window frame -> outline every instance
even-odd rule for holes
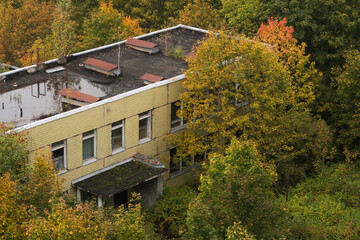
[[[146,142],[150,140],[152,136],[152,111],[150,110],[143,112],[139,114],[139,144]],[[147,131],[146,137],[140,138],[140,121],[144,119],[147,119]]]
[[[235,97],[235,106],[238,107],[242,107],[250,104],[248,103],[250,102],[245,101],[243,102],[239,102],[237,97]],[[239,88],[240,84],[241,85],[240,83],[236,83],[235,86],[236,93],[238,92]],[[244,88],[245,94],[244,94],[246,98],[247,95],[247,90],[245,89]]]
[[[67,171],[67,147],[66,140],[62,140],[51,144],[52,159],[54,166],[55,169],[61,173]],[[55,166],[55,161],[53,153],[55,151],[60,149],[63,148],[63,162],[64,168],[60,169],[56,169]],[[59,145],[54,147],[53,145],[60,143],[61,142],[63,142]]]
[[[86,165],[93,162],[97,160],[97,144],[96,129],[94,129],[83,133],[82,136],[82,151],[83,151],[82,155],[83,161],[83,165]],[[84,140],[91,139],[89,138],[93,138],[93,149],[94,153],[92,157],[84,159]],[[93,133],[87,136],[83,136],[88,133],[90,132],[94,132]]]
[[[171,103],[170,106],[171,107],[170,114],[170,127],[172,132],[182,129],[187,125],[187,122],[185,122],[183,117],[178,117],[177,114],[178,111],[183,109],[183,102],[179,100],[176,101]],[[175,105],[177,107],[176,112],[177,119],[172,119],[173,114],[172,113],[173,109],[173,105]],[[174,127],[172,125],[175,123],[180,123],[179,125]],[[180,103],[180,104],[178,107],[177,104]]]
[[[113,155],[122,151],[125,149],[125,129],[124,124],[125,126],[125,121],[123,118],[122,120],[112,123],[111,128],[111,139],[112,153]],[[121,140],[121,144],[122,143],[120,147],[114,148],[113,139],[113,131],[118,129],[121,128],[122,128]]]

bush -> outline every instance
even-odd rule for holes
[[[187,229],[185,220],[186,218],[186,214],[189,202],[196,196],[197,192],[195,189],[196,187],[188,185],[183,185],[179,187],[165,188],[161,197],[155,204],[152,209],[150,209],[145,213],[145,217],[147,221],[155,226],[155,231],[162,234],[165,239],[181,237]]]

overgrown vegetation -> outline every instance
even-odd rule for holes
[[[163,238],[214,239],[246,239],[265,238],[312,239],[357,239],[360,232],[359,193],[359,95],[360,65],[359,42],[359,9],[357,1],[241,0],[186,0],[176,1],[72,0],[48,1],[26,0],[0,1],[0,62],[19,66],[28,65],[38,49],[46,52],[47,59],[68,55],[75,52],[125,39],[132,36],[180,23],[208,29],[223,29],[225,34],[210,34],[207,40],[200,43],[195,55],[190,58],[184,87],[189,91],[182,96],[183,107],[179,114],[190,122],[182,135],[170,136],[169,141],[178,148],[179,158],[217,150],[216,154],[206,162],[199,192],[187,186],[164,190],[164,194],[154,208],[146,212],[145,218]],[[138,205],[133,205],[128,212],[121,210],[109,220],[109,214],[98,210],[89,203],[69,206],[60,195],[60,189],[48,156],[41,153],[31,168],[27,161],[26,134],[8,132],[11,128],[2,124],[0,128],[0,237],[7,239],[115,239],[146,239],[157,238],[149,230]],[[185,54],[179,45],[166,49],[168,55],[177,58],[184,58]]]

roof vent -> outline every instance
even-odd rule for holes
[[[164,79],[164,78],[160,76],[154,75],[147,73],[145,73],[141,78],[143,81],[144,79],[144,84],[148,84],[146,85],[158,82]]]
[[[84,106],[90,103],[93,103],[99,100],[101,98],[96,97],[83,93],[72,90],[67,88],[64,88],[60,90],[58,94],[64,97],[62,100],[63,103],[65,103],[76,106]]]
[[[117,65],[113,64],[107,62],[92,58],[89,58],[84,62],[85,68],[93,70],[104,74],[113,76],[117,76],[121,74],[121,72]]]
[[[137,39],[128,39],[126,42],[126,46],[127,46],[134,49],[141,51],[146,52],[150,54],[154,54],[159,52],[159,47],[158,49],[157,44],[150,42]]]

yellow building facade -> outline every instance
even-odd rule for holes
[[[126,202],[130,191],[137,190],[145,196],[145,204],[150,205],[154,202],[158,193],[162,191],[162,184],[169,186],[179,185],[191,178],[191,167],[184,168],[178,167],[174,172],[170,171],[170,148],[164,140],[168,134],[180,131],[185,127],[180,118],[174,117],[176,103],[184,90],[182,83],[185,77],[182,73],[163,80],[136,88],[104,99],[91,104],[35,121],[16,129],[29,131],[31,154],[32,158],[36,149],[44,149],[53,154],[55,167],[60,169],[59,175],[63,180],[63,190],[77,194],[79,200],[86,199],[89,194],[98,197],[99,206],[103,205],[104,200],[113,204]],[[117,180],[109,175],[111,171],[115,172],[115,168],[124,175],[130,174],[130,178],[137,178],[134,180]],[[97,179],[108,178],[108,188],[101,186],[102,190],[94,189],[94,182],[97,176]],[[181,25],[172,28],[161,30],[162,33],[179,28],[188,31],[206,33],[206,31]],[[137,153],[147,157],[143,159],[134,157]],[[141,171],[148,171],[147,175],[142,176]],[[160,33],[156,32],[144,36],[155,35]],[[121,188],[121,195],[115,188]],[[136,162],[131,167],[130,162]],[[133,177],[132,171],[137,172]]]

